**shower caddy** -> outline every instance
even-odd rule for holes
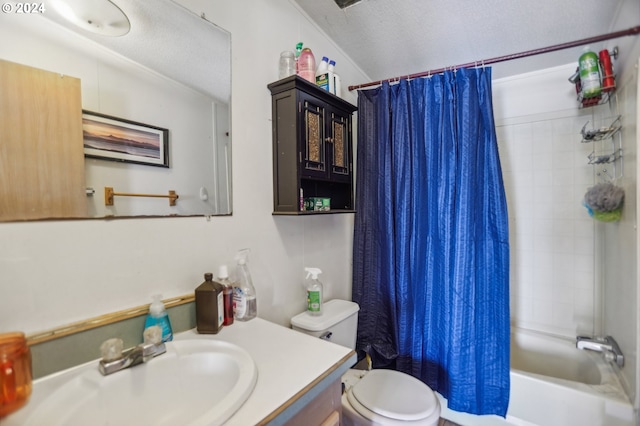
[[[593,151],[587,156],[589,165],[605,165],[595,174],[606,181],[614,181],[623,178],[623,155],[621,131],[621,115],[617,114],[611,117],[596,118],[595,107],[592,111],[592,119],[584,124],[581,130],[582,143],[593,143]],[[590,108],[609,103],[616,92],[615,75],[606,75],[602,77],[613,79],[613,85],[597,97],[590,99],[583,99],[580,91],[578,91],[578,100],[581,108]],[[617,59],[619,51],[617,45],[610,53],[612,58]],[[618,106],[616,97],[616,111]],[[607,164],[611,165],[608,171]]]
[[[621,115],[600,119],[595,119],[586,122],[581,131],[582,139],[582,143],[593,143],[594,149],[588,156],[588,164],[593,165],[605,165],[610,164],[610,170],[604,167],[596,174],[601,177],[607,176],[610,181],[621,179],[623,176],[623,161],[621,160],[623,156],[621,129]],[[592,123],[590,128],[587,127]]]

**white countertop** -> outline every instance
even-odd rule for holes
[[[357,362],[356,354],[348,348],[257,318],[247,322],[235,321],[233,325],[224,328],[216,335],[202,335],[192,330],[176,335],[176,339],[190,339],[199,338],[223,340],[237,345],[251,354],[258,368],[258,377],[256,385],[250,397],[243,405],[229,420],[226,424],[242,426],[257,424],[282,406],[295,403],[292,399],[298,392],[312,384],[319,383],[323,376],[333,372],[338,378]]]
[[[232,343],[246,350],[252,357],[257,367],[258,376],[255,388],[247,400],[225,424],[243,426],[261,424],[282,424],[303,406],[316,389],[325,387],[346,372],[357,360],[356,354],[348,348],[310,336],[259,318],[246,322],[235,321],[233,325],[224,328],[217,334],[198,334],[195,329],[176,334],[174,340],[199,339],[212,339]],[[2,425],[22,424],[29,411],[29,405],[37,403],[47,397],[46,384],[49,378],[65,372],[60,372],[34,381],[33,391],[30,400],[25,407],[0,421]],[[306,396],[300,391],[310,391]]]

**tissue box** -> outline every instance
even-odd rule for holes
[[[330,198],[308,197],[310,198],[305,198],[304,202],[305,210],[308,211],[330,211]]]

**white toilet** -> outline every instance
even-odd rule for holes
[[[386,369],[366,370],[351,369],[341,377],[346,389],[342,397],[343,425],[412,425],[437,426],[440,415],[440,404],[434,392],[423,382],[405,373]],[[359,306],[353,302],[335,299],[323,304],[323,313],[319,316],[312,316],[305,312],[297,315],[291,319],[293,329],[354,349],[355,349]]]

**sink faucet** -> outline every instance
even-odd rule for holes
[[[166,352],[166,348],[165,343],[161,341],[161,331],[159,327],[153,326],[145,330],[144,337],[145,342],[134,347],[122,350],[123,344],[122,340],[118,338],[109,339],[101,344],[102,358],[99,362],[98,369],[102,375],[108,375],[127,368],[143,363],[145,363],[157,356]]]
[[[624,357],[617,343],[612,336],[600,337],[577,336],[576,341],[576,348],[583,350],[591,350],[593,351],[602,352],[607,360],[616,362],[620,367],[624,367]]]

